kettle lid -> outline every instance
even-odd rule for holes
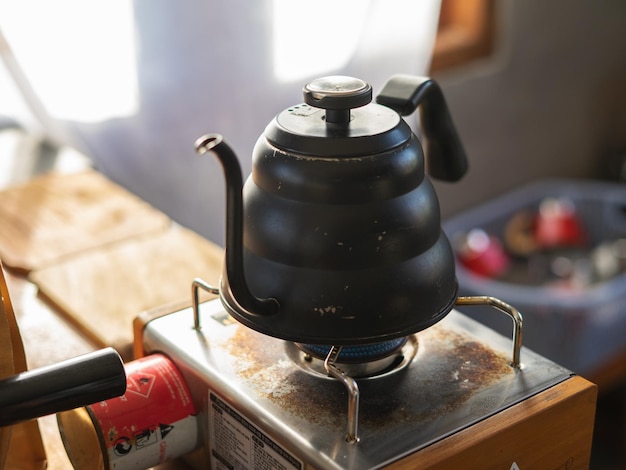
[[[342,76],[329,76],[316,79],[303,87],[304,103],[289,108],[280,113],[266,128],[265,137],[275,146],[285,151],[307,155],[325,157],[352,157],[376,154],[390,150],[407,142],[412,134],[412,130],[394,109],[372,102],[372,87],[364,81],[357,78]]]

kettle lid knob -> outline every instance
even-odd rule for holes
[[[366,82],[360,79],[346,76],[328,76],[316,79],[305,85],[303,89],[304,102],[312,106],[318,108],[326,109],[326,113],[325,118],[326,122],[338,124],[342,123],[347,124],[350,120],[350,109],[368,105],[372,100],[372,87]]]

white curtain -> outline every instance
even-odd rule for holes
[[[272,117],[287,107],[300,102],[302,85],[313,78],[333,74],[353,75],[370,82],[376,93],[390,75],[397,73],[424,74],[428,71],[437,24],[440,0],[159,0],[16,0],[0,3],[0,27],[9,47],[0,48],[9,77],[17,81],[25,109],[14,111],[24,119],[88,155],[103,173],[170,215],[173,219],[220,243],[223,239],[223,185],[220,167],[210,158],[195,157],[192,142],[204,132],[222,133],[237,151],[246,175],[250,169],[250,154],[256,140]],[[2,87],[1,93],[14,92],[10,87]]]

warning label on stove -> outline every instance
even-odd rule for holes
[[[288,452],[260,430],[213,392],[209,390],[209,425],[211,456],[211,470],[253,469],[258,470],[280,470],[303,469],[303,463]]]

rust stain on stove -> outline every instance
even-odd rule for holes
[[[419,354],[408,369],[381,379],[358,381],[361,392],[360,423],[364,426],[376,428],[400,425],[404,422],[426,422],[434,420],[461,407],[476,393],[508,374],[514,373],[506,358],[469,336],[440,328],[436,325],[418,335],[420,343],[426,345],[424,354]],[[225,345],[236,361],[235,366],[237,374],[261,397],[269,400],[285,411],[314,424],[341,427],[345,426],[347,403],[347,394],[339,382],[312,376],[293,364],[285,354],[282,341],[268,342],[267,337],[243,326],[237,326],[237,330]]]
[[[229,352],[232,356],[240,359],[245,364],[250,364],[244,367],[240,372],[243,377],[247,379],[263,368],[270,366],[275,362],[272,357],[271,350],[268,350],[265,339],[255,332],[241,325],[237,325],[235,333],[227,344]]]
[[[268,338],[243,326],[238,326],[236,332],[225,345],[231,355],[237,357],[237,373],[258,395],[271,401],[282,409],[311,423],[320,424],[342,425],[347,401],[343,387],[340,383],[333,380],[327,380],[307,374],[294,364],[285,354],[284,342],[277,340],[273,348],[268,348]]]
[[[391,420],[398,423],[410,421],[431,421],[450,413],[464,405],[476,393],[505,376],[514,372],[507,359],[487,346],[467,336],[435,326],[419,335],[421,344],[426,344],[427,351],[416,358],[412,371],[418,378],[406,397],[395,394],[388,400],[370,400],[367,407],[363,407],[362,424],[376,427],[386,426]],[[404,399],[413,401],[408,406]],[[392,381],[389,386],[394,387]]]

